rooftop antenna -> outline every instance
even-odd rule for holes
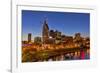
[[[45,18],[44,23],[48,24],[47,23],[48,19],[46,18],[48,17],[44,16],[44,20]]]

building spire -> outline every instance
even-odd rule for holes
[[[47,21],[47,17],[45,15],[44,20],[45,18],[44,23],[44,24],[48,24]]]
[[[44,28],[45,26],[48,30],[49,29],[47,19],[47,18],[46,16],[43,24]]]
[[[49,29],[47,21],[47,19],[46,17],[43,24],[42,35],[43,39],[43,43],[47,43],[49,36]]]

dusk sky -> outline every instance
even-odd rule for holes
[[[48,24],[50,30],[57,30],[61,32],[63,32],[61,33],[69,36],[74,36],[74,34],[78,32],[81,33],[82,36],[86,37],[90,35],[90,14],[88,13],[80,13],[64,12],[54,12],[40,11],[24,10],[22,10],[22,40],[27,40],[28,33],[32,33],[32,41],[34,37],[38,36],[42,36],[42,29],[43,23],[45,19],[47,20]]]

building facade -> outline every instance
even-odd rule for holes
[[[28,42],[32,42],[31,41],[32,34],[30,33],[28,33]]]
[[[47,21],[45,20],[43,24],[42,35],[42,41],[45,45],[46,44],[48,43],[49,35],[49,29]]]

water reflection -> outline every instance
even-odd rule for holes
[[[88,49],[85,51],[83,51],[83,50],[70,53],[64,54],[50,58],[49,57],[48,61],[57,61],[70,60],[77,60],[90,59],[90,50]]]

